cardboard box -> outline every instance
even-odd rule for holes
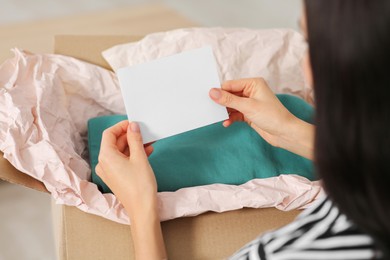
[[[222,259],[228,257],[245,244],[266,230],[277,228],[292,221],[300,211],[283,212],[273,208],[264,209],[244,209],[221,213],[207,213],[194,217],[181,218],[161,223],[169,259]],[[58,256],[60,260],[97,259],[133,259],[133,250],[130,230],[129,226],[116,223],[97,216],[85,213],[76,208],[53,203],[53,219]],[[56,36],[55,41],[55,53],[71,56],[108,68],[107,64],[101,57],[101,51],[114,45],[139,39],[141,37],[121,36]],[[32,178],[16,170],[1,155],[0,164],[0,178],[10,182],[26,186],[43,192],[47,192],[43,184]]]

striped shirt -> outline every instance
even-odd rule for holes
[[[294,222],[273,232],[266,233],[245,246],[229,259],[234,260],[244,260],[248,259],[269,260],[297,259],[301,260],[308,259],[312,260],[319,259],[329,260],[334,259],[379,259],[379,254],[375,249],[373,239],[369,236],[359,231],[357,227],[343,214],[339,212],[338,208],[328,199],[324,198],[310,208],[301,213]]]

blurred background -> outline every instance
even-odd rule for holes
[[[0,0],[0,62],[11,56],[10,48],[17,47],[36,52],[52,52],[53,36],[59,34],[129,34],[142,35],[153,32],[162,31],[183,27],[198,26],[248,27],[253,28],[290,28],[297,29],[301,8],[301,0],[147,0],[4,0]],[[56,259],[54,246],[50,205],[50,196],[24,187],[0,181],[0,260],[49,259]]]
[[[18,22],[37,20],[84,13],[139,5],[152,4],[162,4],[175,10],[199,25],[206,26],[241,26],[257,28],[280,27],[296,27],[296,21],[301,9],[301,0],[239,0],[167,0],[69,0],[63,1],[36,0],[32,1],[24,0],[1,0],[0,19],[0,24],[6,24]]]

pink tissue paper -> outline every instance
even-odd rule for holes
[[[123,207],[113,194],[102,194],[90,180],[90,167],[86,159],[87,120],[93,117],[112,114],[126,114],[115,73],[97,66],[69,57],[50,54],[32,54],[14,49],[15,56],[1,65],[0,70],[0,149],[8,161],[19,170],[43,182],[57,203],[76,207],[84,211],[124,224],[129,224],[129,218]],[[291,93],[312,102],[312,92],[303,79],[300,63],[306,48],[302,36],[294,31],[287,30],[211,29],[192,28],[148,35],[139,42],[116,46],[103,53],[115,71],[119,67],[135,64],[206,45],[212,45],[221,73],[221,81],[246,77],[264,77],[269,83],[275,93]],[[207,211],[220,212],[248,207],[256,208],[267,207],[275,207],[281,210],[289,210],[308,207],[323,193],[320,182],[313,182],[296,175],[282,175],[276,177],[264,179],[255,179],[239,186],[218,184],[180,189],[175,192],[159,192],[161,221],[186,216],[195,216]]]

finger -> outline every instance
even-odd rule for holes
[[[237,110],[244,114],[249,113],[252,109],[253,111],[253,102],[250,98],[240,97],[228,92],[217,88],[212,88],[209,93],[211,98],[217,103],[224,106]]]
[[[237,111],[229,113],[229,119],[224,121],[223,124],[224,127],[228,127],[232,124],[237,121],[244,121],[244,117],[243,114]]]
[[[122,134],[117,140],[117,141],[116,145],[118,150],[122,153],[124,153],[125,150],[128,146],[127,136],[126,133]]]
[[[232,108],[227,108],[227,110],[230,116],[231,113],[237,112],[237,110]]]
[[[227,91],[231,93],[232,93],[232,94],[240,97],[244,97],[243,92],[241,91],[237,92],[231,91]]]
[[[130,155],[129,147],[127,146],[124,151],[123,154],[127,157],[131,156]],[[127,140],[126,141],[127,143]]]
[[[229,119],[229,120],[233,122],[240,121],[244,121],[244,117],[243,114],[237,111],[238,112],[234,112],[230,114]]]
[[[130,122],[128,126],[127,134],[127,138],[129,146],[130,152],[130,158],[135,157],[141,158],[142,157],[146,157],[146,155],[144,147],[140,130],[139,125],[135,122]]]
[[[227,120],[225,120],[222,124],[225,128],[229,127],[233,122],[229,119]]]
[[[232,80],[224,82],[220,88],[229,92],[240,92],[245,96],[249,97],[251,92],[253,91],[258,87],[262,85],[266,85],[264,79],[260,78],[248,78],[246,79]]]
[[[98,176],[102,178],[103,174],[104,176],[104,172],[103,168],[102,168],[100,163],[98,163],[95,168],[95,171]]]
[[[153,146],[149,145],[145,147],[145,152],[148,157],[152,154],[154,150]]]
[[[128,124],[129,124],[127,120],[124,120],[107,129],[103,131],[101,146],[101,150],[112,149],[117,149],[117,139],[124,133],[126,133]]]

